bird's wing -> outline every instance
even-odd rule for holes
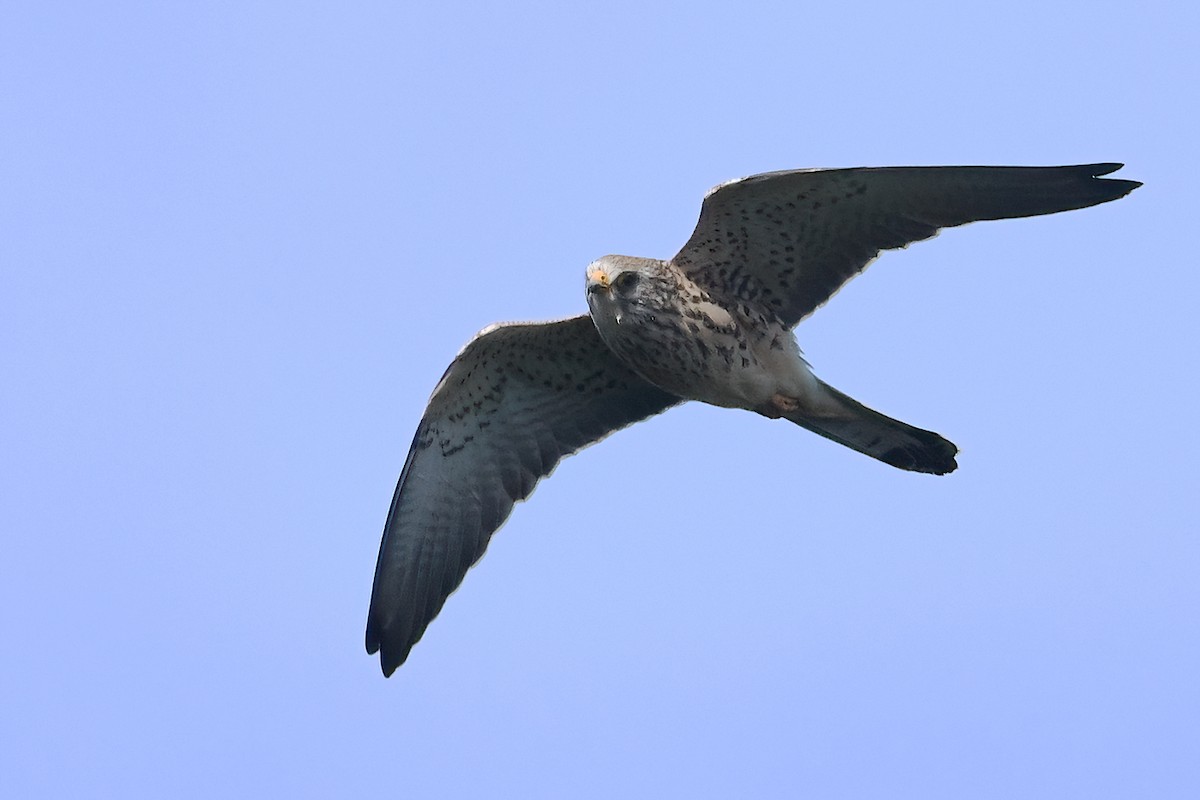
[[[376,569],[366,632],[367,652],[380,651],[383,671],[389,676],[404,660],[470,566],[481,557],[493,532],[506,520],[515,502],[526,498],[562,458],[623,427],[667,409],[681,400],[649,384],[620,363],[602,342],[590,317],[584,315],[554,322],[490,326],[473,339],[454,360],[433,393],[400,476],[385,527]]]
[[[735,300],[748,300],[769,307],[783,323],[791,327],[824,303],[844,284],[864,269],[882,250],[898,248],[933,236],[942,228],[983,220],[1033,216],[1086,207],[1120,198],[1142,184],[1136,181],[1097,178],[1115,171],[1123,165],[1111,163],[1060,167],[909,167],[784,171],[758,175],[717,186],[705,197],[696,230],[672,262],[710,292]]]

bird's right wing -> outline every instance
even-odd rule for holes
[[[485,329],[461,351],[435,389],[403,467],[387,519],[377,563],[366,632],[367,652],[381,651],[382,671],[389,676],[404,660],[471,566],[481,557],[494,531],[506,520],[515,502],[526,498],[561,459],[623,427],[668,409],[682,400],[647,383],[618,361],[602,342],[589,315],[557,321],[498,325]]]

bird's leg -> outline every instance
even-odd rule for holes
[[[764,403],[755,409],[759,414],[772,419],[777,419],[788,413],[795,411],[800,405],[799,401],[795,398],[778,393],[774,393],[768,402]]]

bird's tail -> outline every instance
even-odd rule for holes
[[[803,406],[795,411],[784,413],[783,418],[831,440],[901,469],[934,474],[946,474],[956,469],[957,446],[936,433],[914,427],[872,410],[823,382],[817,380],[822,394],[819,412]]]

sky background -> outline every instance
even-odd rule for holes
[[[728,4],[188,3],[9,3],[0,15],[0,787],[5,797],[655,797],[1188,798],[1200,796],[1200,515],[1197,510],[1197,11],[1187,3]],[[1119,160],[1144,187],[1120,202],[1058,216],[970,226],[884,258],[799,329],[800,343],[822,378],[885,413],[943,434],[961,446],[960,470],[945,478],[902,473],[779,421],[692,404],[635,427],[565,462],[511,518],[403,667],[387,681],[361,642],[376,553],[393,486],[429,392],[458,348],[490,321],[565,316],[584,310],[583,267],[606,252],[670,257],[691,232],[705,190],[729,178],[782,168],[907,164],[1055,164]]]

